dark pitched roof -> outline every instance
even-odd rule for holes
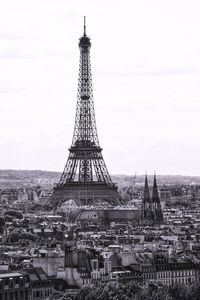
[[[26,273],[30,274],[29,275],[30,281],[34,282],[39,281],[39,282],[43,281],[47,281],[48,279],[48,277],[41,267],[37,267],[35,268],[30,268],[26,269]]]

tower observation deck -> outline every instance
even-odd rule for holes
[[[112,181],[105,164],[102,154],[102,149],[100,146],[97,132],[94,107],[91,68],[90,55],[91,41],[86,33],[85,16],[84,18],[84,33],[79,42],[80,56],[77,101],[75,123],[71,147],[69,149],[69,156],[59,182],[53,191],[52,200],[55,206],[67,200],[72,199],[77,200],[82,205],[96,204],[102,201],[114,206],[120,204],[120,197],[117,191],[117,186]]]

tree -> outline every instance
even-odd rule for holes
[[[182,300],[188,300],[191,298],[188,298],[190,293],[188,286],[176,284],[177,285],[170,285],[168,290],[168,294],[173,298],[171,299]]]
[[[97,282],[92,285],[81,290],[77,298],[77,299],[92,300],[128,300],[200,300],[200,283],[195,283],[190,286],[178,285],[164,285],[161,283],[156,281],[148,282],[146,285],[142,286],[137,283],[133,281],[128,283],[123,284],[111,282],[107,283],[101,283]]]

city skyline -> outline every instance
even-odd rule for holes
[[[0,14],[0,92],[2,105],[0,111],[1,138],[0,155],[0,169],[42,169],[62,172],[67,158],[72,139],[76,105],[79,57],[78,38],[83,34],[83,15],[87,16],[87,33],[92,42],[91,53],[95,110],[100,143],[103,148],[106,164],[111,174],[126,174],[143,173],[145,169],[149,173],[166,174],[199,175],[198,162],[200,146],[198,129],[200,125],[199,81],[200,69],[200,43],[198,39],[199,18],[198,13],[200,5],[197,1],[169,1],[165,4],[161,1],[140,1],[127,1],[125,6],[122,1],[101,2],[98,6],[91,1],[54,1],[17,1],[11,0],[3,4]]]

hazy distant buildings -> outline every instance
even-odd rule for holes
[[[13,202],[18,200],[19,191],[16,189],[3,189],[1,192],[0,196],[1,198],[1,202],[4,203],[10,203],[12,204]]]

